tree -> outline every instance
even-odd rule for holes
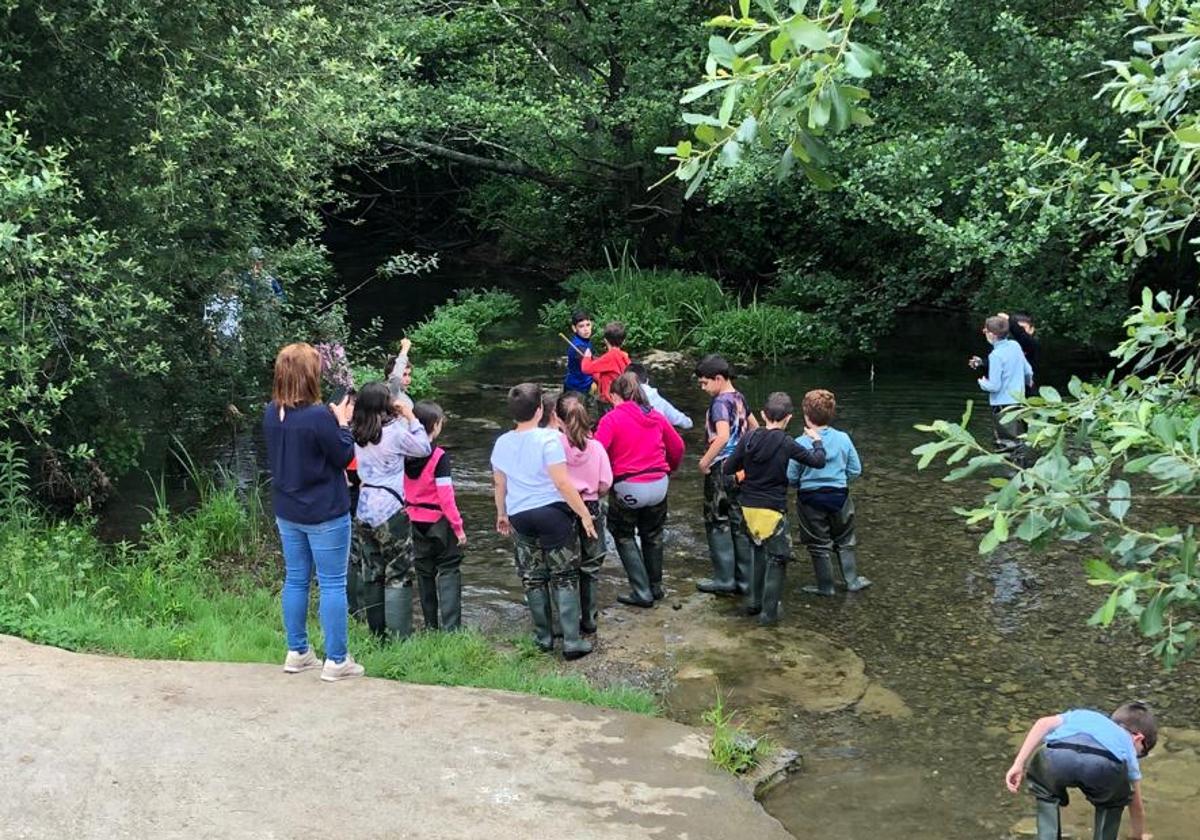
[[[1029,423],[1028,442],[1045,453],[1027,470],[982,447],[966,429],[971,406],[959,424],[942,421],[919,427],[936,438],[914,450],[922,469],[943,455],[949,465],[967,461],[945,477],[952,482],[1003,463],[1012,477],[990,479],[994,489],[976,509],[958,511],[971,523],[991,523],[979,546],[982,554],[1013,538],[1038,547],[1055,540],[1103,547],[1109,558],[1087,561],[1088,580],[1109,593],[1090,621],[1105,627],[1121,617],[1153,642],[1152,650],[1168,668],[1194,653],[1200,638],[1200,586],[1194,518],[1200,475],[1200,337],[1195,328],[1195,298],[1178,299],[1145,289],[1140,304],[1125,321],[1126,338],[1112,353],[1117,369],[1098,384],[1072,379],[1066,396],[1047,386],[1014,412]],[[1137,120],[1120,135],[1127,159],[1105,166],[1101,154],[1085,155],[1086,141],[1068,140],[1044,144],[1032,159],[1033,171],[1044,180],[1022,179],[1014,192],[1018,206],[1036,201],[1044,207],[1087,196],[1092,224],[1109,238],[1123,240],[1136,257],[1188,233],[1200,209],[1192,185],[1200,174],[1198,114],[1189,83],[1200,63],[1200,6],[1137,2],[1133,59],[1108,62],[1114,76],[1102,89],[1117,111]]]

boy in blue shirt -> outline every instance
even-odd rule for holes
[[[1061,838],[1060,807],[1069,803],[1067,788],[1079,788],[1095,809],[1093,840],[1117,840],[1124,807],[1130,807],[1132,837],[1141,840],[1150,836],[1145,833],[1144,807],[1140,790],[1141,774],[1138,761],[1150,753],[1157,741],[1157,725],[1153,714],[1145,704],[1132,701],[1117,708],[1110,718],[1091,710],[1075,710],[1041,718],[1033,724],[1005,778],[1008,791],[1018,793],[1023,779],[1037,800],[1037,840],[1057,840]]]
[[[590,339],[593,331],[593,323],[589,314],[581,310],[574,310],[571,317],[573,335],[570,339],[571,349],[567,349],[567,373],[565,377],[563,391],[568,392],[574,391],[586,395],[590,395],[593,387],[593,378],[581,370],[581,362],[585,355],[591,351]]]
[[[848,494],[848,481],[861,475],[861,463],[851,438],[844,432],[829,426],[836,416],[836,397],[829,390],[813,390],[805,394],[802,405],[806,425],[814,427],[824,443],[826,459],[823,467],[802,466],[795,460],[788,467],[788,484],[797,488],[797,511],[802,541],[808,550],[814,569],[816,585],[803,587],[804,591],[825,596],[835,595],[832,560],[833,552],[837,553],[843,584],[848,591],[858,591],[870,585],[871,581],[857,574],[855,515],[854,505]],[[811,446],[810,438],[802,436],[795,441],[805,449]]]
[[[992,413],[995,444],[998,451],[1010,454],[1018,464],[1023,464],[1027,454],[1027,448],[1020,437],[1025,431],[1024,424],[1018,420],[1003,422],[1004,412],[1024,399],[1026,394],[1026,383],[1032,381],[1033,371],[1020,345],[1010,338],[1009,319],[998,315],[987,318],[982,331],[992,348],[987,360],[987,374],[976,381],[987,394]],[[974,368],[982,367],[983,361],[976,355],[968,363]]]

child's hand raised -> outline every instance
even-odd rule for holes
[[[409,338],[406,337],[401,339],[400,346],[400,351],[402,355],[408,355],[411,348],[412,343]]]

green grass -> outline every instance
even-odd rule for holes
[[[735,775],[743,774],[753,769],[774,752],[775,747],[766,736],[752,737],[737,720],[737,712],[725,708],[725,700],[718,689],[714,706],[705,712],[702,719],[713,727],[710,749],[710,759],[719,767]]]
[[[735,295],[725,293],[713,278],[676,271],[640,270],[626,260],[603,271],[576,272],[561,284],[564,297],[544,303],[538,312],[542,329],[566,333],[573,308],[590,312],[596,325],[594,339],[598,344],[605,322],[618,321],[625,325],[627,335],[625,349],[635,356],[658,348],[694,350],[704,353],[718,352],[737,360],[792,358],[826,358],[842,350],[838,335],[816,316],[785,305],[738,302]]]
[[[281,563],[254,493],[244,504],[234,492],[207,485],[196,510],[183,515],[170,514],[161,498],[139,544],[106,545],[97,538],[92,522],[80,520],[52,522],[21,506],[9,506],[0,512],[0,631],[71,650],[110,653],[137,658],[280,663],[286,650],[280,615]],[[376,641],[359,623],[352,622],[350,647],[369,675],[411,682],[498,689],[656,715],[657,703],[650,693],[624,687],[596,688],[581,676],[559,673],[554,659],[533,650],[530,644],[490,639],[477,632],[422,633],[397,644]],[[314,612],[309,622],[314,644],[321,649],[319,625]]]

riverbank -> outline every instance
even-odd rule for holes
[[[710,764],[704,734],[671,721],[501,692],[408,685],[370,678],[336,685],[321,684],[315,672],[286,676],[275,666],[145,661],[76,654],[0,636],[0,708],[9,727],[0,751],[13,793],[0,806],[6,837],[261,838],[388,837],[516,839],[555,833],[574,838],[754,838],[785,840],[791,836],[755,802],[747,786]]]

